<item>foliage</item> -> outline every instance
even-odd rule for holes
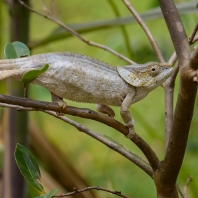
[[[41,176],[39,166],[34,156],[27,148],[23,146],[18,143],[16,146],[15,153],[15,159],[20,170],[22,175],[23,175],[26,180],[38,190],[42,192],[44,192],[43,186],[41,184]]]
[[[19,168],[21,172],[21,173],[27,181],[39,191],[42,193],[42,195],[41,195],[36,198],[50,198],[54,196],[58,191],[59,190],[55,189],[47,193],[43,194],[43,192],[44,193],[44,189],[41,183],[41,176],[39,166],[33,154],[25,147],[19,144],[16,145],[15,154],[15,159]]]

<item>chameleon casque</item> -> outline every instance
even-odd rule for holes
[[[135,132],[133,127],[134,123],[128,108],[134,103],[144,98],[148,93],[161,84],[170,76],[174,69],[167,63],[160,63],[150,62],[145,64],[113,67],[107,64],[83,55],[68,53],[48,53],[46,54],[42,54],[15,59],[0,60],[0,80],[12,77],[21,81],[22,75],[31,70],[42,68],[44,64],[49,64],[48,70],[30,83],[40,85],[51,91],[53,102],[58,102],[60,107],[65,107],[66,103],[63,102],[63,98],[78,102],[91,103],[97,104],[96,108],[102,112],[108,114],[113,117],[114,115],[113,111],[105,105],[120,106],[120,113],[122,118],[129,130],[127,137],[131,139]]]

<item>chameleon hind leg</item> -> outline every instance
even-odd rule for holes
[[[134,95],[135,97],[135,92],[130,92],[132,93],[128,93],[126,97],[124,99],[121,106],[120,110],[120,114],[125,124],[125,126],[127,126],[129,130],[129,132],[127,136],[126,136],[127,138],[132,139],[135,134],[134,121],[130,113],[129,108],[132,102]]]
[[[51,92],[50,91],[51,95],[52,102],[57,103],[58,103],[58,104],[60,108],[60,112],[56,112],[58,116],[62,116],[65,114],[61,111],[66,108],[67,104],[63,99],[63,98],[60,97]]]
[[[106,114],[110,117],[114,117],[115,115],[114,111],[108,106],[103,104],[96,104],[95,106],[96,110],[104,114]]]

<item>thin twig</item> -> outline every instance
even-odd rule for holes
[[[192,178],[193,177],[189,175],[186,183],[184,187],[184,191],[183,195],[184,193],[184,198],[188,198],[187,194],[187,190],[189,185],[189,183],[193,181]]]
[[[193,40],[192,43],[193,44],[198,41],[198,35],[196,35]]]
[[[110,48],[104,45],[100,44],[97,43],[89,40],[83,37],[78,33],[68,26],[64,24],[53,16],[46,15],[42,13],[35,10],[26,4],[21,0],[18,0],[21,5],[22,5],[31,11],[37,14],[54,22],[66,30],[74,36],[76,37],[87,44],[91,46],[97,47],[101,49],[105,50],[113,54],[119,58],[129,63],[130,64],[135,64],[135,62],[126,57]]]
[[[177,58],[176,52],[174,52],[170,58],[168,62],[168,63],[172,65],[176,62]]]
[[[191,45],[193,41],[197,31],[198,31],[198,22],[197,22],[194,28],[189,37],[189,42]]]
[[[179,66],[177,65],[174,71],[170,77],[165,81],[163,85],[165,92],[165,125],[165,152],[167,149],[169,140],[171,133],[173,122],[173,97],[175,81],[177,75],[179,70]]]
[[[3,107],[15,109],[17,111],[36,111],[36,109],[29,107],[24,107],[22,106],[9,104],[3,103],[0,102],[0,106]]]
[[[65,194],[53,196],[54,197],[61,197],[70,196],[75,194],[80,193],[91,190],[97,190],[104,191],[118,196],[120,197],[127,198],[129,197],[127,197],[120,192],[122,191],[113,191],[97,186],[90,186],[92,187],[87,187],[79,190],[76,188],[75,187],[73,192],[69,192]]]
[[[160,49],[159,48],[152,35],[149,29],[146,25],[142,18],[140,16],[128,0],[122,0],[123,2],[126,6],[136,19],[137,21],[140,25],[146,34],[157,57],[160,63],[161,62],[165,62],[165,61]]]
[[[99,141],[113,150],[117,152],[135,164],[144,171],[152,178],[153,178],[153,172],[150,167],[149,167],[146,165],[136,157],[123,149],[116,144],[112,142],[109,141],[103,137],[99,134],[94,132],[82,125],[64,116],[57,116],[57,114],[56,113],[51,111],[46,110],[42,112],[44,112],[57,118],[63,121],[68,123],[76,128],[81,132],[83,132],[86,134]]]
[[[150,164],[139,156],[134,153],[131,151],[125,146],[116,141],[112,138],[108,136],[105,134],[102,135],[102,136],[116,144],[122,148],[126,151],[133,155],[134,156],[147,165],[150,166]]]
[[[139,167],[144,171],[152,178],[153,176],[153,172],[150,167],[146,164],[145,164],[143,160],[140,159],[131,153],[130,153],[122,148],[118,145],[105,139],[102,135],[96,133],[90,130],[84,126],[80,124],[79,124],[72,120],[63,116],[56,116],[58,115],[54,112],[47,110],[41,110],[43,107],[38,108],[42,111],[66,122],[77,128],[78,130],[87,134],[88,135],[104,144],[113,150],[117,152],[131,161]],[[0,106],[11,108],[13,108],[17,110],[26,110],[30,111],[35,110],[39,110],[37,109],[32,108],[28,107],[25,107],[17,105],[8,104],[0,103]],[[43,109],[47,109],[46,107]],[[76,113],[74,112],[73,112],[74,114]],[[37,105],[38,107],[38,104]]]
[[[177,184],[176,186],[179,193],[182,198],[185,198],[181,190]]]

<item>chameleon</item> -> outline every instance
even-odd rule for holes
[[[42,68],[43,64],[49,64],[49,69],[30,83],[35,84],[45,87],[51,92],[53,102],[57,102],[61,108],[65,108],[67,103],[63,101],[63,98],[73,101],[79,102],[96,104],[96,109],[103,113],[105,113],[112,117],[115,115],[112,109],[107,105],[120,107],[120,114],[125,124],[129,128],[128,138],[132,139],[135,133],[134,125],[134,121],[130,113],[129,108],[132,104],[141,100],[154,89],[165,81],[173,72],[173,67],[166,63],[149,62],[145,64],[140,64],[114,67],[95,59],[79,54],[59,52],[40,54],[21,58],[0,60],[0,80],[6,79],[11,77],[20,80],[25,73],[31,70]]]

